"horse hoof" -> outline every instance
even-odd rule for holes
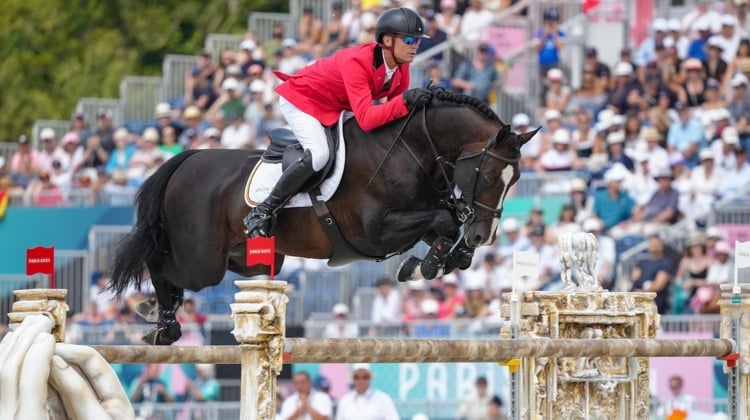
[[[150,345],[156,345],[158,342],[159,331],[156,327],[142,336],[142,341]]]
[[[136,313],[149,323],[154,323],[158,321],[158,301],[154,298],[148,298],[143,300],[137,304],[135,309]]]
[[[419,270],[417,270],[421,262],[419,258],[412,256],[403,261],[400,265],[398,270],[397,277],[398,282],[404,282],[412,280],[419,280],[421,279]]]
[[[181,333],[174,339],[168,336],[169,327],[165,327],[163,328],[154,328],[142,336],[142,340],[146,343],[150,345],[170,345],[176,341],[181,335]]]

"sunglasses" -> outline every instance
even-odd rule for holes
[[[370,378],[370,376],[368,375],[354,375],[353,378],[355,380],[369,380]]]
[[[410,46],[413,45],[419,45],[421,41],[421,37],[407,36],[398,36],[398,38],[401,38],[405,44]]]

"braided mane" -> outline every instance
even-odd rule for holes
[[[450,92],[443,90],[436,90],[434,94],[440,101],[460,105],[466,105],[472,108],[489,120],[498,122],[504,125],[496,113],[485,103],[474,97],[458,93]]]

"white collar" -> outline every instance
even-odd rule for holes
[[[394,69],[389,68],[385,57],[385,51],[386,50],[382,49],[383,59],[383,64],[385,65],[386,69],[386,81],[390,80],[393,75],[397,69],[399,67],[397,66],[393,68]]]

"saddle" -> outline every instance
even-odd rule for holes
[[[354,115],[343,113],[337,125],[325,128],[328,146],[330,151],[328,160],[322,170],[305,183],[297,195],[290,200],[286,207],[312,206],[325,232],[332,244],[333,251],[327,265],[334,267],[344,265],[365,258],[361,253],[354,249],[351,245],[343,236],[325,201],[332,196],[340,181],[345,163],[345,146],[342,140],[344,123]],[[255,205],[257,201],[252,198],[253,193],[262,194],[264,190],[273,187],[270,185],[253,189],[253,183],[256,175],[261,179],[264,175],[277,176],[296,160],[304,154],[303,148],[290,129],[280,128],[269,132],[271,142],[253,169],[246,186],[245,193],[246,202],[250,205]],[[264,167],[277,167],[264,174]]]
[[[303,156],[303,148],[296,138],[291,130],[287,128],[278,128],[269,133],[270,139],[270,143],[268,147],[261,157],[261,161],[269,163],[281,163],[282,170],[286,170],[292,163]],[[324,180],[330,176],[334,168],[340,137],[336,126],[325,127],[328,150],[330,151],[328,160],[322,170],[312,177],[299,191],[308,193],[320,185]]]

